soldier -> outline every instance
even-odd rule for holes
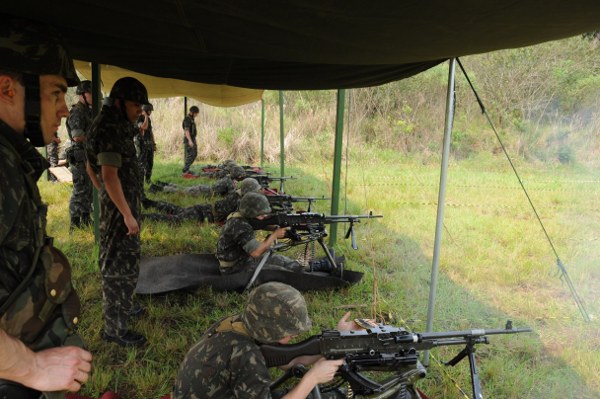
[[[199,108],[195,106],[190,107],[188,115],[183,119],[182,126],[184,133],[184,137],[183,141],[184,147],[184,166],[182,170],[183,177],[191,177],[196,176],[190,172],[190,168],[197,156],[197,140],[196,142],[197,130],[195,120],[196,117],[199,113]]]
[[[30,21],[0,14],[0,155],[0,398],[39,399],[43,390],[48,398],[64,397],[64,390],[77,391],[89,377],[92,355],[81,348],[84,342],[73,332],[79,316],[78,298],[71,284],[68,260],[51,245],[52,239],[46,236],[46,205],[42,203],[36,182],[48,165],[46,161],[34,148],[50,143],[61,122],[68,114],[65,98],[67,87],[77,85],[78,79],[72,62],[55,31],[37,21]]]
[[[93,191],[91,182],[86,170],[86,166],[85,149],[84,144],[92,122],[92,102],[93,104],[91,81],[87,80],[81,82],[76,89],[76,93],[79,97],[77,103],[72,106],[69,117],[66,125],[68,134],[71,141],[71,145],[66,152],[66,156],[73,179],[73,188],[69,204],[70,224],[70,230],[91,225],[92,199]]]
[[[247,178],[238,183],[238,189],[230,193],[223,199],[215,202],[213,208],[214,221],[218,223],[224,223],[229,215],[238,210],[240,201],[243,196],[250,192],[260,192],[261,188],[260,184],[255,179]]]
[[[288,229],[274,226],[274,230],[265,240],[260,241],[256,238],[256,234],[250,222],[252,218],[263,220],[271,211],[267,198],[262,194],[255,192],[250,192],[240,200],[239,211],[235,212],[229,216],[221,232],[217,245],[216,255],[220,264],[220,270],[222,274],[229,274],[241,272],[251,273],[258,264],[259,260],[271,247],[277,239],[284,238]],[[272,253],[263,268],[282,269],[294,271],[303,271],[302,266],[296,261],[285,256]]]
[[[142,174],[142,176],[147,184],[151,184],[151,178],[153,166],[154,154],[156,150],[156,144],[154,138],[152,123],[150,116],[153,111],[153,104],[142,104],[142,113],[136,122],[139,130],[134,139],[138,160]]]
[[[220,196],[224,196],[235,190],[235,182],[228,176],[217,180],[213,185],[201,184],[190,186],[180,186],[172,183],[156,182],[149,187],[148,191],[152,193],[162,192],[173,193],[181,193],[193,196],[199,196],[210,197],[218,195]]]
[[[58,150],[59,145],[61,141],[56,131],[51,141],[46,147],[47,155],[47,159],[49,163],[50,167],[57,167],[59,159]],[[52,173],[48,172],[48,180],[52,182],[56,182],[57,180],[55,176]]]
[[[283,399],[306,398],[315,386],[332,380],[343,359],[333,360],[326,360],[320,356],[303,356],[295,359],[287,367],[300,363],[306,365],[314,364],[302,378],[298,385],[285,394],[270,391],[271,378],[258,344],[287,344],[293,337],[310,329],[311,323],[304,298],[295,288],[279,282],[268,282],[256,288],[250,293],[244,313],[226,318],[212,325],[195,345],[190,349],[182,363],[174,384],[173,399],[209,398],[214,399],[248,398],[263,399],[278,397]],[[360,329],[353,321],[347,321],[350,311],[339,321],[337,329],[341,331]],[[327,394],[321,394],[323,398],[345,397],[337,390]]]
[[[211,223],[223,223],[229,214],[235,212],[238,208],[241,197],[247,193],[253,191],[257,192],[262,188],[255,179],[248,178],[241,182],[238,189],[231,192],[224,198],[215,202],[214,204],[202,204],[185,207],[181,207],[171,203],[163,201],[156,201],[146,198],[142,199],[142,205],[146,208],[154,208],[166,214],[142,214],[143,220],[163,221],[177,224],[187,220],[202,222],[207,221]]]
[[[144,310],[133,303],[133,294],[139,273],[140,251],[139,219],[141,211],[140,207],[142,183],[133,141],[136,131],[134,124],[141,112],[141,105],[148,103],[148,95],[145,86],[135,78],[126,77],[115,81],[109,96],[105,100],[101,111],[92,124],[86,143],[87,167],[89,175],[100,196],[100,245],[99,264],[102,277],[103,305],[105,323],[102,338],[107,341],[116,343],[122,346],[141,346],[146,340],[143,335],[128,329],[128,320],[131,315],[140,314]]]

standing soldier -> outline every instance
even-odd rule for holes
[[[49,163],[50,167],[57,167],[59,159],[58,150],[59,145],[61,141],[56,131],[51,141],[46,147],[47,155],[47,159]],[[52,182],[56,182],[57,180],[55,176],[52,173],[48,172],[48,180]]]
[[[199,109],[196,105],[189,108],[189,114],[183,119],[182,125],[184,132],[184,153],[185,157],[184,162],[184,166],[182,172],[184,177],[191,177],[195,176],[190,170],[191,165],[195,160],[197,156],[197,141],[196,143],[197,130],[195,120],[196,117],[199,113]]]
[[[146,340],[143,335],[128,329],[129,316],[141,314],[144,309],[134,306],[133,295],[139,273],[140,253],[140,226],[142,182],[133,139],[137,130],[134,125],[141,113],[141,106],[148,103],[148,95],[145,86],[135,78],[127,77],[115,81],[109,96],[105,100],[101,111],[92,124],[86,143],[87,167],[89,175],[100,196],[100,244],[99,265],[102,277],[103,305],[105,326],[102,335],[104,340],[124,346],[141,346]]]
[[[72,106],[69,117],[66,125],[68,134],[72,144],[67,151],[67,158],[73,178],[73,189],[69,204],[70,222],[70,230],[72,231],[75,227],[79,228],[91,225],[92,197],[93,193],[91,181],[86,171],[86,161],[84,144],[92,122],[92,104],[91,81],[87,80],[81,82],[76,89],[76,93],[79,97],[78,102]]]
[[[139,130],[135,137],[135,142],[136,152],[142,175],[142,176],[147,184],[151,184],[151,178],[153,166],[154,154],[156,150],[156,144],[154,139],[152,123],[150,116],[153,111],[153,104],[142,104],[142,113],[136,122]]]
[[[77,391],[88,378],[91,367],[92,354],[82,349],[83,341],[73,332],[78,321],[79,301],[71,284],[69,264],[64,255],[52,247],[52,239],[46,235],[46,221],[47,205],[42,203],[36,182],[49,164],[34,148],[50,143],[61,122],[69,114],[64,97],[68,86],[77,86],[78,80],[73,63],[55,32],[38,21],[29,21],[0,14],[0,316],[0,398],[40,398],[42,390],[50,398],[64,397],[64,390]]]

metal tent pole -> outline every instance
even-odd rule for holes
[[[285,138],[284,129],[284,93],[281,89],[279,92],[279,97],[280,119],[280,176],[284,176],[285,168],[285,149],[284,136]]]
[[[334,158],[332,182],[331,207],[331,215],[337,215],[339,212],[340,186],[341,174],[341,164],[343,140],[343,124],[345,104],[345,89],[339,89],[337,92],[336,128],[335,142],[334,147]],[[329,246],[335,246],[337,239],[337,223],[332,223],[330,229]]]
[[[264,149],[265,127],[265,108],[264,99],[261,99],[261,133],[260,154],[260,164],[261,168],[264,167]]]
[[[94,119],[99,114],[101,107],[102,100],[101,85],[101,66],[97,63],[92,63],[92,96],[93,100],[92,105],[92,111]],[[93,194],[92,198],[93,206],[93,219],[95,243],[99,244],[100,239],[99,218],[99,210],[100,208],[97,188],[93,187]]]
[[[431,332],[433,329],[433,319],[439,264],[441,241],[443,228],[444,210],[448,164],[452,128],[453,124],[454,107],[456,58],[452,58],[449,62],[449,68],[448,83],[446,105],[446,118],[443,145],[443,149],[439,189],[435,235],[430,288],[428,307],[426,332]],[[429,351],[425,351],[423,359],[423,365],[429,366]]]

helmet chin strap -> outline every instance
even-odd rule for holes
[[[45,144],[42,130],[40,124],[41,110],[39,75],[23,74],[23,84],[25,88],[25,118],[26,124],[24,134],[34,147],[43,147]]]

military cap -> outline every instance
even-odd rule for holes
[[[278,282],[268,282],[257,287],[250,293],[247,305],[241,317],[250,336],[257,341],[264,343],[274,343],[285,337],[298,334],[309,330],[312,324],[308,314],[306,303],[300,292],[291,286]]]
[[[76,92],[77,95],[81,95],[85,93],[91,93],[92,91],[92,82],[89,80],[83,80],[85,81],[81,81],[77,87]]]
[[[250,192],[245,194],[240,201],[239,210],[242,216],[248,218],[255,218],[258,216],[267,214],[271,213],[271,210],[268,199],[262,194],[257,192]]]
[[[109,97],[114,99],[118,98],[143,104],[149,104],[147,88],[138,80],[132,77],[125,77],[117,80],[112,87]]]
[[[145,112],[149,112],[153,111],[153,105],[150,103],[146,104],[144,104],[143,103],[142,108]]]
[[[9,72],[19,74],[42,75],[58,75],[64,78],[69,86],[76,86],[79,82],[72,59],[64,46],[60,35],[51,27],[43,23],[0,14],[3,22],[0,26],[0,71]]]
[[[258,192],[261,188],[261,186],[256,179],[252,178],[246,178],[240,182],[238,186],[238,190],[239,194],[243,196],[250,192]]]

